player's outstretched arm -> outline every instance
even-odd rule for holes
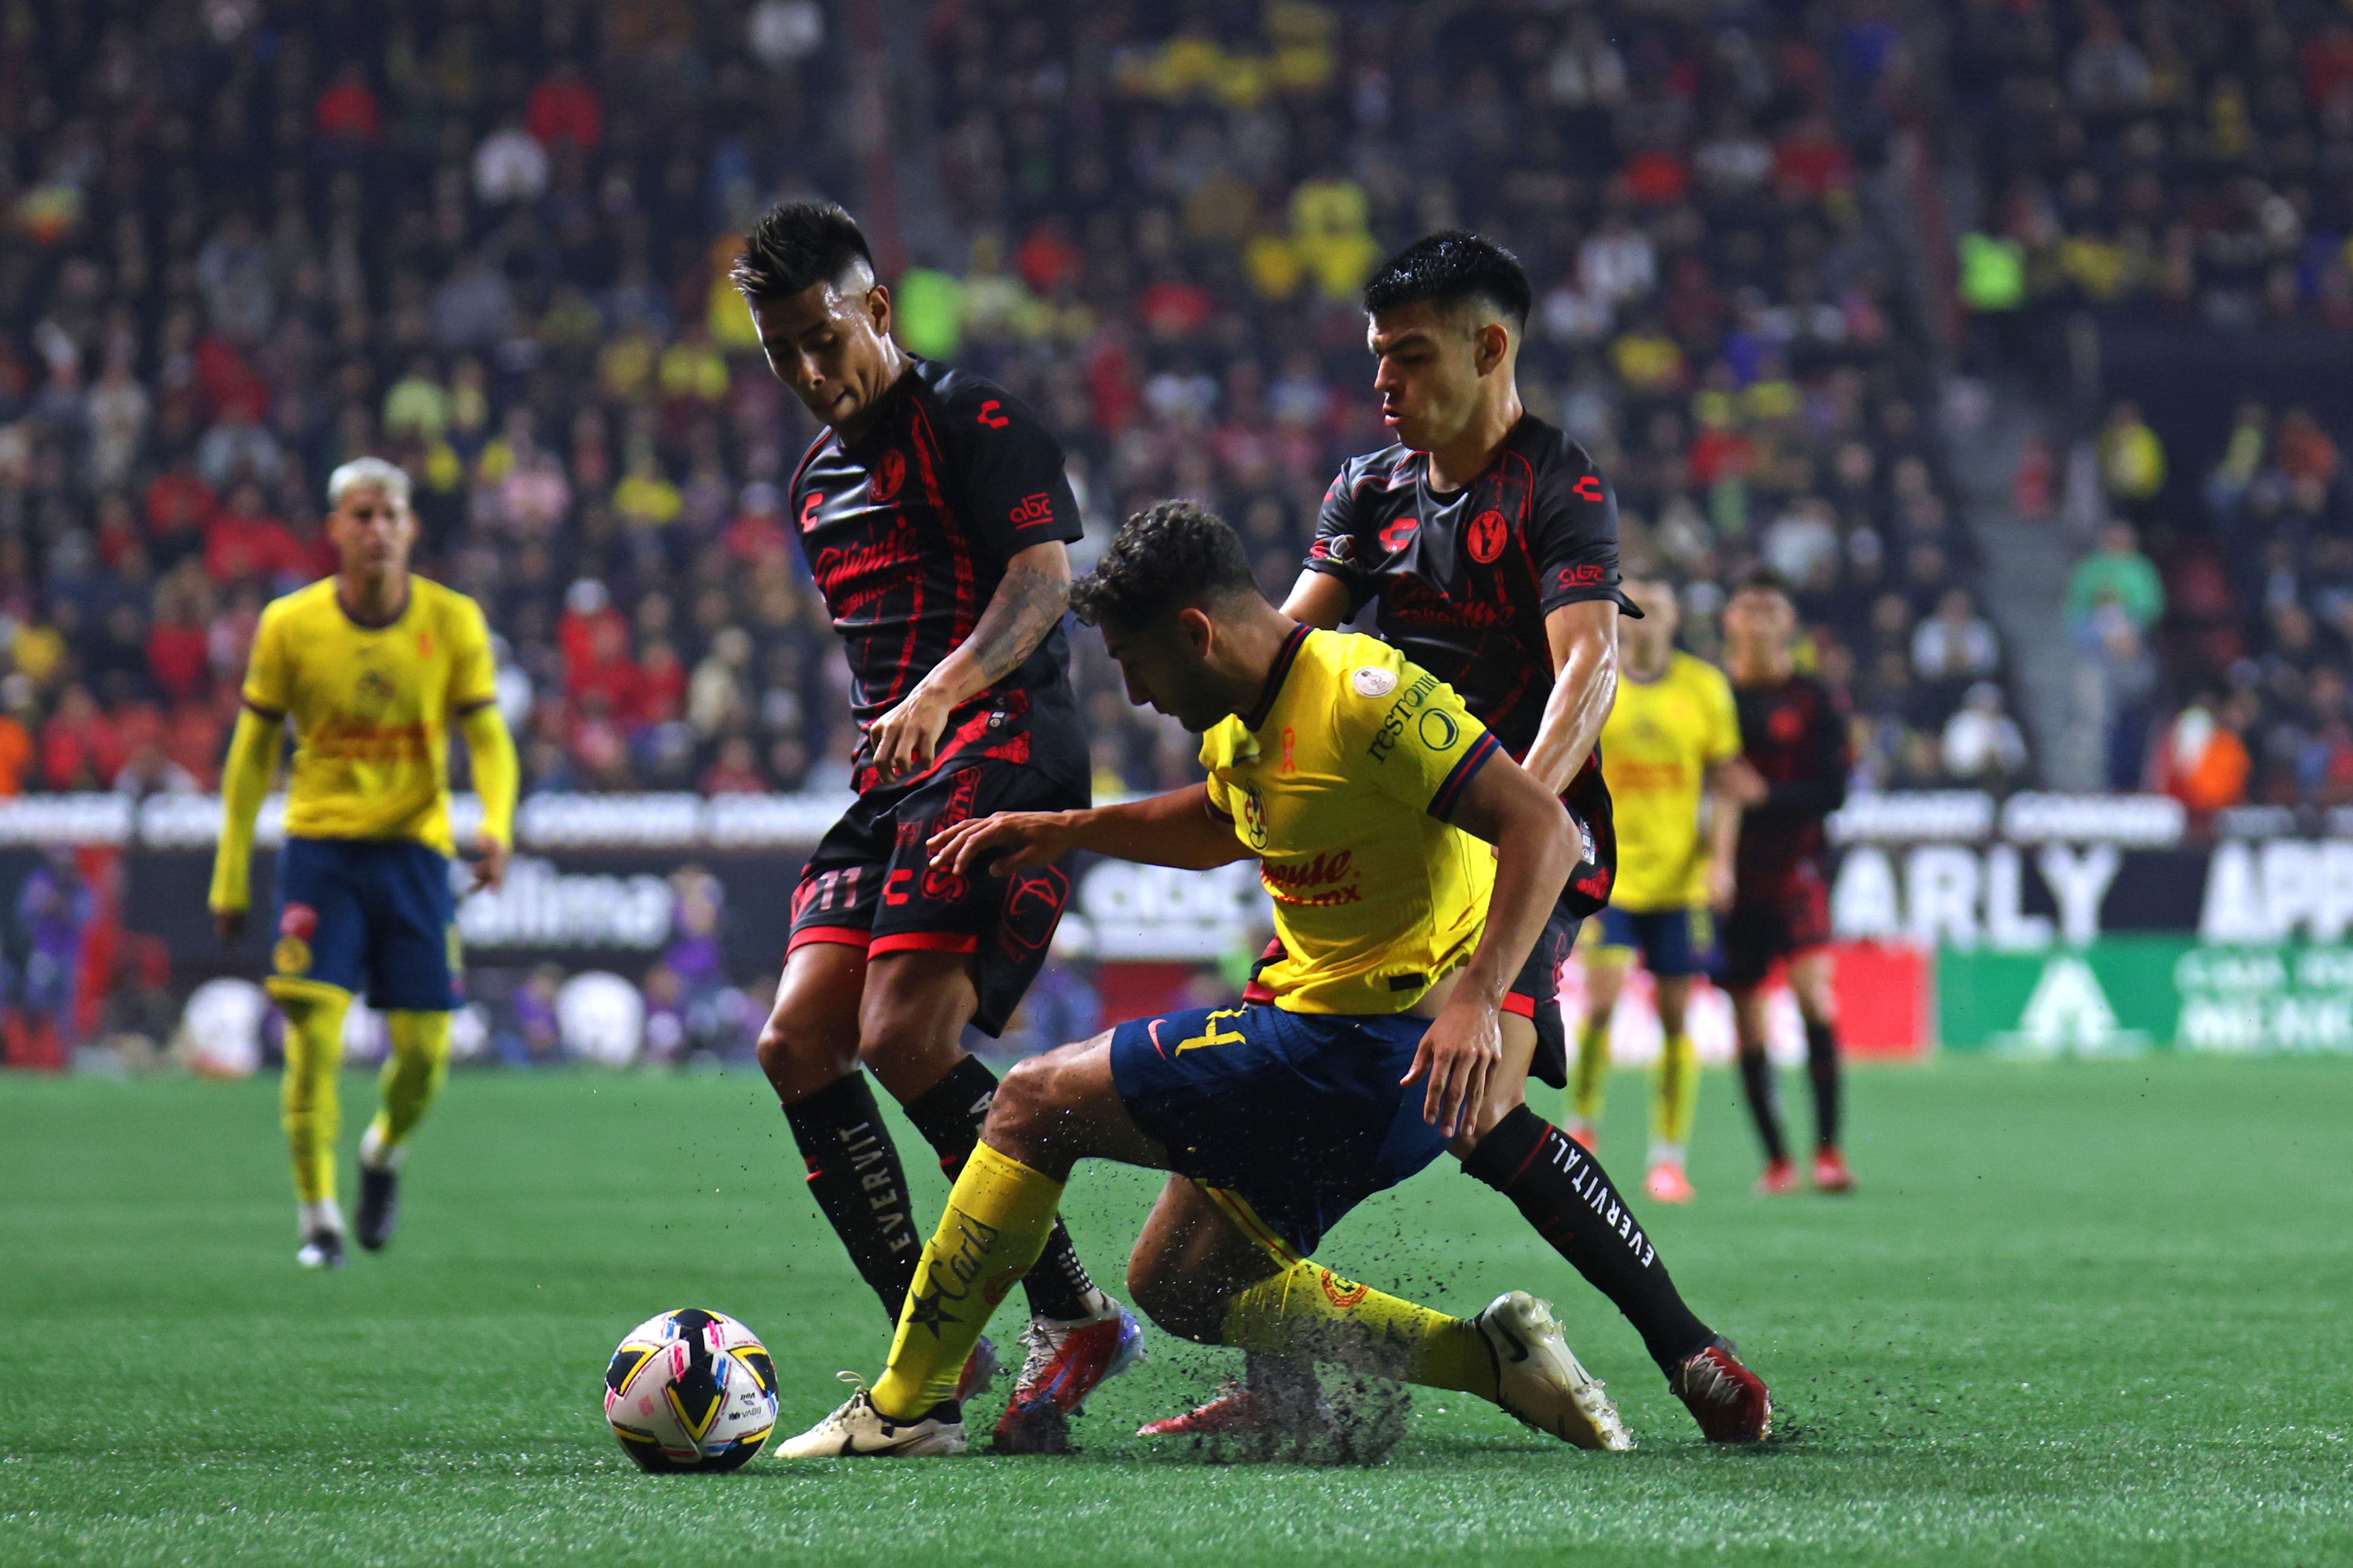
[[[244,931],[249,902],[249,874],[255,822],[275,772],[283,725],[283,714],[267,712],[248,703],[240,710],[223,771],[223,820],[208,902],[224,943],[233,943]]]
[[[1065,544],[1049,540],[1011,555],[1003,576],[970,635],[934,667],[906,697],[875,721],[871,736],[874,762],[885,780],[918,774],[932,763],[950,711],[1017,669],[1060,620],[1067,607],[1071,575]]]
[[[1206,785],[1196,784],[1166,794],[1106,806],[1053,813],[1007,813],[963,821],[931,837],[927,846],[932,865],[961,875],[985,865],[994,875],[1049,862],[1075,848],[1122,859],[1187,869],[1206,869],[1250,857],[1250,851],[1235,836],[1231,822],[1213,813]]]
[[[476,844],[473,889],[500,887],[510,857],[520,779],[520,763],[511,733],[495,701],[479,703],[459,713],[459,726],[468,747],[476,790],[484,809]]]
[[[1556,794],[1567,788],[1589,756],[1614,703],[1620,676],[1617,637],[1618,605],[1612,599],[1596,599],[1558,605],[1546,616],[1546,629],[1555,670],[1555,685],[1525,761],[1525,770]]]
[[[1498,1010],[1511,982],[1527,960],[1577,858],[1566,810],[1547,785],[1499,752],[1480,768],[1447,816],[1452,825],[1494,846],[1497,865],[1485,929],[1451,995],[1421,1041],[1405,1084],[1427,1080],[1424,1118],[1452,1138],[1486,1100],[1489,1079],[1502,1054]]]

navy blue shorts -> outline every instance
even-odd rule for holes
[[[1656,978],[1684,978],[1710,972],[1715,964],[1715,933],[1713,914],[1702,906],[1639,913],[1613,907],[1603,912],[1601,936],[1603,945],[1639,950],[1646,968]]]
[[[1417,1173],[1448,1147],[1447,1136],[1421,1117],[1427,1085],[1401,1086],[1430,1020],[1410,1016],[1328,1016],[1296,1014],[1264,1005],[1178,1012],[1124,1023],[1113,1031],[1110,1055],[1114,1085],[1135,1124],[1168,1150],[1171,1170],[1208,1185],[1232,1190],[1303,1256],[1312,1254],[1325,1232],[1359,1202]]]
[[[459,1005],[462,968],[448,858],[423,845],[405,840],[344,840],[289,837],[276,859],[279,912],[270,990],[298,994],[307,984],[364,994],[379,1011],[448,1011]]]

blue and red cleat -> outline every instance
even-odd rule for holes
[[[1104,1381],[1124,1372],[1144,1358],[1144,1331],[1140,1321],[1113,1300],[1098,1291],[1099,1310],[1088,1318],[1065,1321],[1037,1316],[1021,1335],[1028,1352],[1012,1396],[994,1432],[994,1446],[997,1452],[1026,1454],[1058,1453],[1069,1451],[1068,1418],[1083,1413],[1084,1400]]]

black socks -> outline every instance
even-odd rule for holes
[[[1781,1121],[1776,1070],[1763,1047],[1750,1049],[1744,1045],[1738,1053],[1738,1065],[1747,1105],[1769,1163],[1783,1161],[1787,1156]]]
[[[860,1275],[876,1293],[893,1324],[921,1258],[923,1238],[911,1224],[903,1171],[889,1131],[881,1120],[865,1073],[854,1070],[825,1089],[783,1108],[808,1171],[807,1180],[820,1209],[844,1243]]]
[[[1814,1104],[1818,1148],[1828,1149],[1838,1144],[1841,1118],[1841,1068],[1834,1025],[1808,1019],[1804,1024],[1807,1049],[1807,1070]],[[1746,1101],[1768,1160],[1779,1161],[1787,1155],[1775,1069],[1764,1049],[1743,1047],[1738,1060]]]
[[[1807,1021],[1805,1027],[1807,1045],[1807,1067],[1815,1105],[1818,1147],[1828,1149],[1838,1143],[1841,1117],[1841,1068],[1838,1044],[1832,1026],[1826,1022]]]
[[[1671,1378],[1684,1359],[1715,1341],[1714,1333],[1684,1305],[1654,1247],[1590,1153],[1523,1105],[1495,1125],[1463,1162],[1464,1170],[1510,1198],[1541,1236],[1617,1307],[1641,1335],[1652,1358]]]
[[[934,1085],[904,1107],[906,1114],[939,1155],[943,1171],[953,1184],[975,1146],[999,1080],[977,1059],[966,1055]],[[1092,1283],[1063,1224],[1058,1217],[1042,1255],[1024,1280],[1025,1292],[1033,1314],[1066,1321],[1090,1316]]]

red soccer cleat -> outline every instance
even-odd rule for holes
[[[1240,1383],[1229,1383],[1215,1397],[1188,1413],[1145,1424],[1138,1430],[1138,1436],[1153,1437],[1219,1436],[1253,1431],[1274,1423],[1262,1398]]]
[[[1679,1163],[1663,1161],[1651,1166],[1645,1184],[1647,1194],[1653,1201],[1682,1205],[1692,1202],[1696,1194]]]
[[[1141,1323],[1118,1304],[1103,1296],[1103,1310],[1092,1318],[1069,1321],[1036,1317],[1021,1335],[1028,1352],[1012,1397],[994,1431],[996,1450],[1009,1453],[1058,1453],[1069,1450],[1067,1417],[1082,1413],[1084,1400],[1101,1383],[1128,1369],[1144,1356],[1144,1336]]]
[[[1761,1441],[1770,1431],[1772,1403],[1764,1382],[1743,1365],[1729,1342],[1721,1339],[1683,1361],[1669,1385],[1693,1414],[1707,1441],[1721,1443]]]
[[[1754,1191],[1758,1196],[1776,1196],[1795,1194],[1799,1189],[1799,1178],[1794,1163],[1786,1156],[1770,1162],[1755,1184]]]
[[[1817,1190],[1825,1194],[1848,1194],[1854,1189],[1854,1176],[1836,1146],[1825,1146],[1817,1152],[1813,1164],[1813,1182]]]

